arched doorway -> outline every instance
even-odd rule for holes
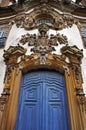
[[[64,75],[60,73],[55,71],[45,70],[38,70],[36,71],[32,71],[28,73],[23,75],[20,92],[20,95],[18,109],[16,123],[15,130],[58,130],[70,130],[68,110],[67,98],[66,93],[66,88]]]

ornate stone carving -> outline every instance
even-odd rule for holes
[[[76,64],[72,63],[71,66],[72,64],[72,68],[74,73],[73,74],[75,82],[75,86],[76,88],[80,88],[82,83],[83,83],[82,75],[81,71],[81,67],[80,67],[79,63],[74,63]]]
[[[27,49],[25,49],[19,45],[17,46],[10,46],[5,52],[4,50],[4,55],[3,56],[5,60],[5,62],[7,66],[4,80],[5,84],[5,87],[10,87],[10,85],[13,69],[14,71],[14,68],[18,67],[18,62],[17,64],[18,57],[19,57],[25,54],[26,50]]]
[[[27,55],[23,56],[21,61],[19,63],[19,69],[23,71],[23,73],[29,72],[27,71],[30,70],[37,68],[35,69],[42,68],[49,68],[49,67],[54,69],[55,68],[56,69],[57,67],[58,71],[63,72],[64,68],[63,66],[65,66],[65,72],[66,70],[68,74],[68,66],[64,59],[61,55],[59,55],[48,53],[46,58],[42,60],[42,64],[40,64],[40,61],[43,57],[40,59],[39,54],[37,53],[32,53],[31,55]]]
[[[53,23],[54,26],[52,26],[56,28],[54,29],[60,30],[66,27],[67,27],[67,23],[63,21],[65,20],[61,17],[60,16],[58,20],[58,18],[53,19],[55,20]]]
[[[68,68],[67,64],[65,67],[63,64],[63,67],[66,71],[69,76],[70,76],[69,66]]]
[[[79,69],[81,69],[79,65],[75,65],[74,69],[75,77],[76,80],[78,84],[79,82],[79,80],[82,79],[80,73],[81,75],[81,70]]]
[[[81,60],[83,56],[83,50],[80,50],[78,47],[74,46],[69,46],[67,45],[65,46],[61,49],[62,53],[63,54],[67,56],[68,57],[69,57],[70,62],[72,66],[72,68],[74,71],[74,75],[76,82],[76,84],[79,84],[81,80],[82,83],[81,67],[80,66]]]
[[[38,24],[37,24],[40,19],[41,21],[41,25],[42,23],[49,24],[46,22],[44,22],[44,18],[45,19],[49,20],[51,24],[50,23],[50,27],[54,29],[59,30],[63,29],[67,27],[71,27],[74,23],[76,23],[73,17],[74,16],[66,15],[62,16],[57,13],[53,8],[50,8],[52,7],[46,4],[47,1],[46,0],[45,4],[43,4],[37,7],[27,15],[28,14],[24,14],[20,16],[16,16],[15,20],[14,18],[14,22],[15,22],[17,27],[22,27],[26,29],[27,30],[33,29],[38,27]]]
[[[76,23],[76,22],[73,17],[73,16],[64,15],[63,18],[64,23],[65,22],[66,27],[72,27],[73,24]]]
[[[23,16],[16,16],[15,20],[11,22],[14,23],[15,22],[17,27],[23,27],[23,24],[25,19],[25,15],[21,15]]]
[[[5,60],[6,65],[7,64],[11,64],[9,65],[13,64],[16,64],[17,62],[17,58],[20,56],[24,55],[26,51],[26,49],[25,49],[18,44],[18,46],[11,46],[6,50],[4,50],[4,55],[3,56]]]
[[[12,65],[7,65],[7,67],[4,79],[5,85],[5,87],[9,87],[10,89],[11,76],[12,71],[14,68],[14,66]]]
[[[31,35],[33,34],[27,34],[22,36],[20,41],[23,45],[24,44],[28,43],[29,46],[34,46],[31,50],[32,52],[37,53],[38,53],[40,59],[40,63],[43,64],[45,63],[47,56],[47,54],[53,52],[51,51],[55,51],[55,50],[54,46],[58,46],[58,44],[65,44],[69,41],[67,41],[67,37],[62,34],[62,35],[58,33],[59,34],[53,35],[50,36],[50,38],[47,34],[47,30],[48,32],[49,28],[46,24],[42,24],[38,27],[39,33],[38,37],[36,34]]]
[[[3,111],[6,104],[8,100],[8,98],[10,94],[10,88],[4,88],[2,95],[1,93],[0,102],[0,111]]]
[[[69,58],[70,62],[70,67],[71,67],[73,72],[72,73],[74,80],[74,88],[76,91],[76,96],[80,98],[78,98],[79,100],[79,102],[82,106],[82,111],[86,110],[85,109],[85,95],[83,91],[82,84],[82,77],[80,63],[81,65],[81,60],[83,56],[83,50],[81,50],[77,47],[75,46],[71,46],[71,47],[67,45],[61,49],[62,53],[63,54],[67,56]]]
[[[65,46],[61,49],[62,53],[63,54],[69,57],[73,56],[78,58],[78,60],[81,60],[83,56],[83,50],[82,49],[80,50],[77,46],[73,45],[75,46],[68,46],[66,43],[66,46]]]
[[[76,96],[80,97],[79,98],[79,101],[82,106],[82,112],[86,111],[85,110],[85,104],[86,106],[85,101],[85,95],[82,88],[77,88],[75,89],[76,91]]]
[[[22,28],[23,26],[26,30],[30,29],[35,26],[35,19],[34,21],[33,17],[26,17],[23,23]]]
[[[20,43],[24,44],[23,45],[27,43],[28,43],[29,46],[33,46],[36,40],[36,34],[32,34],[34,35],[27,33],[26,35],[22,35],[21,40],[20,38]]]
[[[42,24],[38,26],[38,29],[41,35],[41,37],[45,37],[47,34],[48,29],[49,31],[49,26],[45,24]]]

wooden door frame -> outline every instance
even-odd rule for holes
[[[0,127],[1,130],[14,130],[16,119],[17,112],[18,106],[19,97],[21,82],[22,77],[23,73],[26,73],[32,70],[37,69],[44,68],[57,70],[65,75],[66,87],[68,104],[70,120],[71,130],[85,130],[85,115],[83,111],[82,113],[82,106],[80,103],[80,99],[78,95],[77,97],[77,93],[79,96],[79,90],[80,92],[82,91],[83,93],[82,84],[82,78],[80,70],[81,69],[80,66],[82,55],[79,50],[79,53],[75,55],[75,51],[74,54],[70,54],[73,49],[72,50],[68,50],[68,46],[65,50],[65,47],[62,51],[62,55],[50,54],[49,53],[45,63],[46,64],[40,64],[39,58],[38,57],[36,53],[32,54],[29,56],[25,56],[25,54],[26,50],[24,48],[20,47],[11,47],[5,52],[4,58],[5,56],[5,60],[7,67],[7,68],[5,76],[5,84],[4,89],[2,95],[0,99],[0,118],[1,122]],[[66,62],[64,56],[64,55],[68,57],[70,61],[69,63]],[[18,63],[17,61],[20,56],[22,56],[21,61]],[[10,58],[9,56],[10,52],[11,54],[11,50],[12,48],[12,53]]]

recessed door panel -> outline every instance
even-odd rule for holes
[[[39,71],[37,72],[31,72],[27,74],[24,75],[22,81],[20,95],[18,111],[17,116],[15,130],[70,130],[69,120],[68,111],[67,100],[66,93],[65,80],[63,75],[59,73],[55,72],[43,71]]]

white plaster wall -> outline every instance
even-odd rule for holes
[[[3,49],[1,49],[0,52],[0,95],[3,90],[4,82],[5,69],[6,67],[4,62],[3,53]]]
[[[83,83],[83,87],[85,95],[86,93],[86,58],[85,56],[82,60],[82,66],[81,64],[82,71]],[[86,53],[86,52],[85,51],[85,53]]]
[[[59,32],[61,34],[62,34],[66,35],[68,39],[68,43],[70,46],[77,45],[77,46],[79,49],[83,49],[83,45],[81,37],[78,29],[76,25],[74,25],[70,28],[67,28],[60,31],[57,31],[57,32],[53,30],[50,29],[48,33],[49,35],[51,34],[55,34]],[[23,35],[27,33],[27,32],[31,34],[35,34],[34,33],[38,34],[38,30],[37,29],[32,31],[26,31],[22,28],[17,28],[15,24],[14,24],[11,29],[7,40],[6,43],[5,49],[8,49],[10,45],[14,46],[18,44],[21,37],[21,35]],[[4,81],[5,67],[5,66],[2,55],[3,55],[3,49],[1,49],[0,52],[0,68],[1,66],[0,75],[0,93],[2,92],[4,84],[3,81]],[[81,68],[82,66],[83,81],[83,86],[85,94],[86,94],[86,77],[85,72],[86,74],[86,67],[85,69],[86,63],[86,50],[85,48],[83,52],[84,54],[84,59],[83,57]],[[57,47],[55,47],[56,51],[52,53],[58,54],[61,54],[60,49],[60,48],[65,45],[60,45]],[[27,47],[29,46],[27,44],[23,46],[26,48],[28,48],[26,54],[27,55],[29,54],[30,56],[31,52],[30,51],[31,47]]]

